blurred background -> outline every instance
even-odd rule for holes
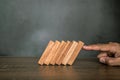
[[[42,53],[50,40],[54,40],[52,41],[59,40],[70,40],[70,41],[74,40],[79,41],[79,40],[83,41],[86,45],[88,44],[99,43],[116,42],[120,42],[120,0],[0,0],[0,56],[33,56],[37,57],[41,56]],[[86,51],[82,50],[79,55],[79,57],[96,57],[97,53],[99,52],[91,51]]]

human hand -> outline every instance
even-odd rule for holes
[[[111,42],[107,43],[109,44],[96,44],[85,46],[83,46],[83,49],[87,50],[91,50],[100,51],[100,54],[96,57],[98,57],[100,62],[111,66],[120,66],[120,44],[119,43]]]

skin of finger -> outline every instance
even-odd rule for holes
[[[106,57],[103,57],[99,58],[99,61],[104,64],[106,64],[110,66],[120,66],[120,58],[116,58]]]
[[[82,47],[84,48],[82,49],[87,50],[97,50],[96,47],[96,45],[86,45]]]
[[[83,49],[87,50],[91,50],[102,51],[109,51],[109,52],[114,54],[119,53],[120,53],[120,44],[118,43],[110,43],[108,44],[96,44],[85,46],[83,46]]]
[[[107,55],[108,57],[107,52],[101,52],[101,53],[97,55],[97,58],[103,57],[107,57]]]
[[[99,60],[99,62],[106,64],[105,57],[100,57]]]
[[[116,53],[115,56],[116,57],[120,57],[120,53]]]
[[[91,50],[102,51],[110,51],[110,46],[111,48],[110,44],[92,44],[94,45],[83,46],[83,49],[87,50]]]
[[[112,65],[114,61],[113,62],[113,58],[107,57],[100,57],[99,60],[100,62],[108,65]]]
[[[111,50],[109,50],[113,53],[120,53],[120,44],[119,43],[111,42],[109,44],[111,47],[110,46]]]
[[[115,58],[107,57],[105,59],[105,63],[110,66],[120,66],[120,56],[119,58]]]

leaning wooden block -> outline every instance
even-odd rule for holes
[[[79,52],[83,46],[85,44],[81,41],[79,41],[78,44],[75,49],[72,55],[71,54],[71,58],[69,60],[67,64],[70,65],[72,65],[79,53]]]
[[[49,41],[49,42],[46,48],[38,62],[38,64],[43,65],[43,63],[46,59],[54,44],[54,42],[53,41]]]
[[[71,46],[68,52],[67,53],[67,54],[63,60],[62,63],[64,65],[66,65],[69,60],[75,49],[78,44],[76,41],[73,41]]]
[[[53,42],[54,41],[49,41],[49,42],[46,48],[38,62],[38,64],[43,65],[43,64],[50,65],[50,64],[55,65],[55,64],[59,65],[63,64],[64,65],[68,65],[66,64],[71,65],[72,65],[79,53],[79,52],[84,44],[82,41],[77,42],[75,41],[69,42],[71,41],[64,42],[66,41],[60,41],[62,42],[57,41]]]
[[[62,41],[59,46],[55,54],[50,62],[50,64],[55,65],[55,63],[59,56],[61,52],[61,51],[64,47],[66,43],[65,41]]]
[[[68,41],[67,42],[64,48],[61,52],[60,56],[59,57],[56,61],[56,64],[59,65],[61,64],[63,60],[67,53],[67,52],[69,49],[71,45],[69,44],[72,42]]]
[[[43,63],[47,65],[49,65],[50,62],[54,55],[54,54],[56,51],[58,47],[58,45],[61,43],[58,41],[56,41],[53,46],[46,59]]]
[[[56,63],[57,60],[58,62],[58,60],[60,57],[62,53],[62,52],[64,49],[66,45],[66,41],[61,48],[58,54],[57,55],[55,61],[56,59],[55,64],[59,65],[57,64],[59,63]]]
[[[55,48],[54,52],[52,52],[53,55],[49,63],[49,64],[53,64],[54,58],[55,55],[61,44],[59,41],[58,42]]]

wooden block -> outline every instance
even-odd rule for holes
[[[72,42],[68,41],[67,42],[64,48],[61,52],[60,56],[59,57],[56,61],[56,64],[59,65],[61,64],[63,60],[67,53],[67,52],[69,49],[71,45],[70,43]]]
[[[71,46],[68,52],[67,51],[67,55],[65,57],[62,62],[63,65],[66,65],[68,61],[73,53],[75,49],[78,44],[76,41],[73,41]]]
[[[60,43],[59,41],[56,41],[53,46],[50,52],[49,53],[49,54],[46,59],[43,63],[47,65],[49,65],[49,64],[51,60],[55,54],[55,52],[56,52],[58,47]]]
[[[79,52],[83,46],[85,44],[81,41],[79,41],[77,46],[74,51],[67,64],[70,65],[72,65],[79,53]]]
[[[49,42],[46,48],[38,62],[38,64],[43,65],[43,63],[46,59],[48,55],[54,44],[54,42],[53,41],[49,41]]]
[[[43,64],[50,65],[48,64],[56,65],[54,64],[61,65],[59,64],[67,65],[65,64],[72,65],[79,53],[79,52],[84,44],[82,41],[77,42],[75,41],[70,42],[70,41],[65,42],[65,41],[60,42],[58,41],[52,42],[54,41],[49,41],[49,42],[41,57],[38,62],[38,64],[43,65]]]
[[[57,50],[55,54],[50,62],[50,64],[55,65],[55,63],[59,56],[66,43],[67,42],[63,41],[60,43],[60,45]]]

